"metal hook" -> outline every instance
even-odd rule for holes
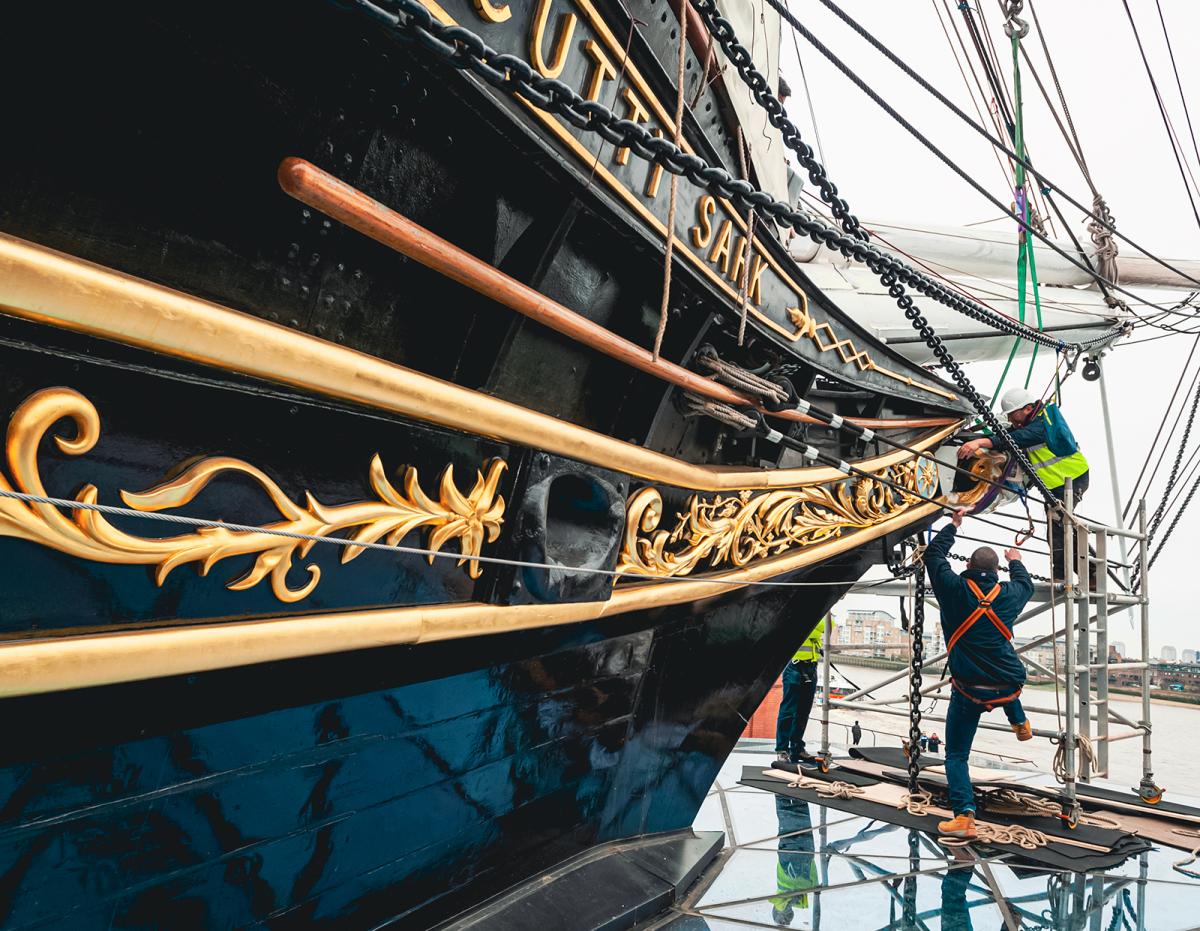
[[[1028,22],[1019,17],[1024,5],[1024,0],[1009,0],[1006,15],[1007,21],[1004,27],[1005,33],[1011,38],[1015,34],[1018,39],[1023,39],[1028,35],[1030,27]]]

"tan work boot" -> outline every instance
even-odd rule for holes
[[[1025,741],[1029,740],[1033,737],[1031,724],[1028,719],[1020,725],[1015,724],[1010,725],[1017,737],[1018,741]]]
[[[978,838],[973,811],[955,817],[951,820],[938,823],[938,833],[945,836],[971,840]]]

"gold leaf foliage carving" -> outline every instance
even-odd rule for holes
[[[416,468],[406,468],[401,490],[390,483],[378,454],[370,462],[369,480],[377,499],[327,506],[307,492],[303,506],[296,504],[268,475],[247,462],[224,456],[207,457],[190,465],[177,476],[142,493],[120,492],[125,506],[143,512],[160,512],[188,504],[218,476],[240,475],[253,481],[267,496],[281,517],[263,529],[325,537],[340,535],[356,542],[397,544],[413,530],[427,530],[427,548],[435,552],[455,540],[470,578],[482,575],[477,558],[484,543],[498,538],[506,504],[496,492],[507,463],[497,458],[485,464],[468,494],[459,492],[451,465],[443,471],[436,500],[421,489]],[[310,595],[322,577],[318,565],[305,565],[309,577],[296,589],[286,581],[294,560],[307,558],[315,542],[223,527],[201,527],[181,535],[158,538],[135,536],[113,525],[104,514],[14,499],[0,497],[0,535],[31,541],[73,556],[105,563],[153,566],[159,586],[176,567],[194,562],[203,576],[219,561],[241,555],[257,556],[249,571],[226,586],[235,592],[249,589],[268,579],[275,597],[292,604]],[[100,435],[99,415],[91,402],[73,389],[57,388],[41,390],[22,402],[8,426],[6,449],[11,481],[0,472],[0,489],[47,497],[36,461],[39,444],[57,423],[66,419],[75,425],[75,437],[52,436],[59,449],[67,455],[80,456],[92,450]],[[76,501],[96,504],[99,490],[89,483],[76,494]],[[341,546],[341,562],[346,564],[364,551],[362,547]]]
[[[922,500],[910,491],[928,496],[937,492],[939,481],[935,465],[914,459],[891,467],[880,474],[901,488],[877,479],[863,477],[801,488],[754,493],[748,491],[711,497],[691,495],[670,530],[660,527],[664,515],[662,495],[652,486],[641,489],[628,501],[625,535],[617,568],[619,572],[662,577],[687,575],[701,567],[708,569],[738,568],[760,559],[841,536],[847,532],[867,528],[902,512]]]

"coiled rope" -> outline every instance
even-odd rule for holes
[[[1186,868],[1200,857],[1200,843],[1192,849],[1189,857],[1172,864],[1172,868],[1176,871],[1191,878],[1200,879],[1200,872]],[[1200,838],[1200,831],[1188,829],[1173,829],[1171,833],[1183,837]]]

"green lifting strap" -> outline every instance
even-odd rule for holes
[[[1015,188],[1022,224],[1019,234],[1017,265],[1017,280],[1019,321],[1024,324],[1026,312],[1027,284],[1032,279],[1038,331],[1043,329],[1042,313],[1032,238],[1028,234],[1030,208],[1025,190],[1026,178],[1024,165],[1019,161],[1015,167]],[[1014,136],[1014,150],[1023,160],[1027,160],[1023,137],[1023,113],[1020,71],[1018,58],[1020,37],[1015,29],[1011,38],[1013,59],[1015,127]],[[993,402],[999,399],[1000,393],[1020,343],[1020,339],[1016,337],[993,396]],[[1039,347],[1035,343],[1024,385],[1029,387]]]

